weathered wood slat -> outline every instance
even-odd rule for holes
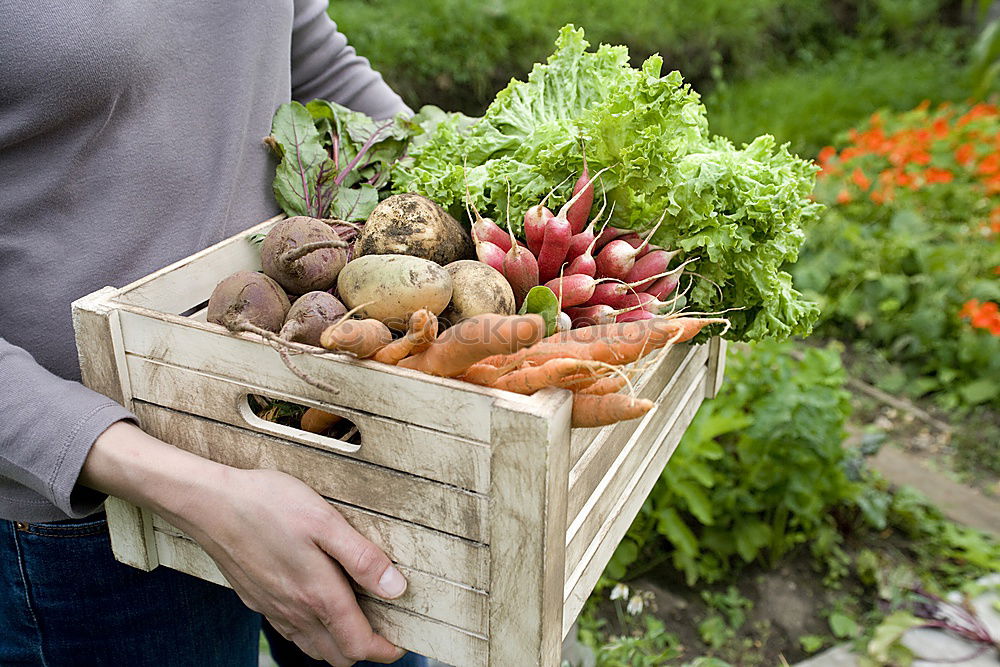
[[[685,344],[671,347],[664,356],[632,382],[638,398],[654,399],[658,396],[668,380],[682,362],[695,351],[695,347]],[[603,440],[609,437],[613,431],[623,428],[627,429],[634,428],[634,424],[627,422],[598,428],[577,428],[572,431],[570,457],[571,467],[576,467],[587,452],[603,446],[597,443],[598,439]]]
[[[371,598],[359,597],[359,604],[375,630],[393,642],[420,651],[425,655],[457,665],[486,665],[486,640],[484,636],[468,632],[428,617],[408,611],[401,607]],[[158,531],[154,533],[157,545],[163,556],[163,564],[224,586],[228,584],[215,563],[196,543],[185,538]]]
[[[650,448],[638,467],[641,472],[610,504],[606,519],[600,523],[600,530],[590,538],[590,542],[577,558],[577,566],[569,575],[566,582],[563,633],[567,632],[588,598],[610,559],[676,448],[687,426],[693,418],[700,404],[699,399],[685,404],[676,420],[677,428],[661,430],[654,447]],[[704,376],[693,388],[695,392],[705,391]]]
[[[275,391],[308,400],[327,402],[483,442],[489,442],[491,403],[499,396],[511,396],[503,392],[375,362],[351,360],[345,357],[296,355],[293,362],[301,369],[338,387],[341,392],[334,396],[299,379],[283,363],[274,349],[253,335],[230,335],[217,326],[181,318],[142,313],[124,308],[120,311],[126,353],[160,362],[253,384],[265,384]],[[529,405],[531,396],[510,399]]]
[[[486,496],[281,440],[217,422],[137,401],[135,413],[146,431],[183,449],[230,466],[248,469],[259,468],[280,470],[300,479],[324,496],[337,498],[341,502],[365,508],[475,541],[484,542],[488,537],[487,518],[488,504]]]
[[[402,566],[420,570],[434,576],[485,592],[489,584],[489,550],[487,546],[452,536],[417,525],[332,501],[328,501],[341,513],[354,528],[380,548],[395,562]],[[152,526],[156,531],[177,536],[184,534],[157,515],[152,515]]]
[[[457,667],[486,667],[488,663],[488,641],[486,637],[469,633],[422,616],[410,613],[369,598],[358,600],[366,616],[376,630],[390,641],[417,653]]]
[[[117,297],[117,302],[157,310],[165,313],[180,314],[207,300],[216,284],[229,275],[239,270],[260,270],[261,266],[259,247],[253,245],[245,238],[252,233],[264,232],[285,216],[279,215],[151,274],[122,288]]]
[[[713,337],[708,343],[710,351],[707,380],[706,378],[706,398],[715,398],[720,390],[724,379],[727,341],[719,337]]]
[[[133,405],[133,396],[127,373],[119,373],[119,369],[126,367],[119,313],[109,302],[119,292],[110,286],[74,301],[71,307],[83,384],[131,409]],[[158,564],[156,545],[152,534],[151,513],[117,498],[109,498],[104,505],[108,516],[113,553],[118,560],[145,571],[153,570]]]
[[[487,630],[488,595],[484,592],[444,578],[438,577],[402,564],[396,565],[408,581],[407,592],[400,598],[388,604],[479,634],[485,634]],[[220,572],[209,567],[211,560],[191,538],[158,518],[154,522],[154,536],[158,545],[165,535],[169,538],[169,555],[164,555],[160,564],[184,571],[189,563],[200,568],[198,572],[212,575],[210,580],[225,586],[230,586]],[[356,584],[351,582],[359,595],[371,597]],[[190,544],[179,544],[179,540]]]
[[[132,389],[137,399],[266,434],[274,435],[301,444],[329,450],[340,441],[253,418],[245,401],[246,394],[257,394],[328,410],[346,417],[359,428],[362,438],[361,448],[352,454],[342,450],[332,450],[360,460],[483,493],[489,490],[489,447],[484,444],[324,402],[306,401],[265,387],[132,356],[129,365]]]
[[[656,414],[649,413],[637,424],[623,422],[615,425],[608,437],[591,447],[570,471],[569,482],[568,515],[571,519],[579,515],[583,507],[594,491],[607,474],[610,467],[625,445],[634,439],[635,433],[642,431],[645,437],[653,437],[656,431],[650,431],[652,421],[656,418]],[[689,386],[697,375],[704,374],[709,351],[706,346],[698,346],[680,360],[681,366],[671,372],[660,375],[656,381],[647,384],[647,388],[659,393],[640,397],[654,399],[658,404],[658,411],[669,410],[680,405],[683,398],[688,397]]]
[[[493,465],[490,526],[491,552],[490,667],[559,665],[562,634],[564,551],[570,424],[572,404],[571,393],[562,390],[548,389],[534,394],[535,406],[531,411],[498,401],[493,416]]]

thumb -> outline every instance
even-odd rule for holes
[[[338,562],[352,579],[369,592],[386,599],[397,598],[405,592],[407,584],[406,580],[383,551],[359,533],[335,510],[331,507],[331,519],[327,524],[327,528],[314,538],[317,545]]]

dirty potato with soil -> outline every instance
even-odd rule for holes
[[[387,198],[377,205],[369,217],[355,244],[355,256],[391,254],[412,255],[444,265],[462,259],[471,259],[474,255],[474,247],[470,236],[460,223],[430,199],[416,194],[397,194]]]

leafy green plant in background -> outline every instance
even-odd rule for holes
[[[945,407],[1000,403],[1000,318],[995,312],[1000,295],[1000,157],[1000,110],[989,104],[930,107],[926,104],[906,113],[879,112],[837,144],[820,152],[821,173],[815,193],[830,208],[811,229],[799,261],[792,269],[798,283],[821,302],[825,335],[867,341],[891,360],[903,365],[907,375],[884,389],[919,395],[935,391]]]
[[[775,562],[789,550],[814,538],[820,529],[831,524],[830,508],[853,495],[853,486],[844,473],[842,441],[845,421],[850,412],[849,396],[843,387],[845,376],[836,349],[806,349],[800,361],[794,357],[792,344],[762,343],[750,348],[730,350],[723,394],[703,405],[613,558],[607,573],[612,577],[627,572],[643,550],[661,550],[660,537],[669,544],[668,558],[690,583],[719,581],[743,563],[758,561]]]

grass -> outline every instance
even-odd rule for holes
[[[960,53],[954,43],[942,38],[938,43],[907,52],[885,50],[875,46],[851,45],[825,58],[808,59],[800,65],[778,70],[756,77],[721,85],[704,99],[713,131],[739,142],[748,141],[761,134],[770,133],[782,142],[789,142],[794,152],[807,157],[814,156],[837,135],[880,108],[899,110],[911,109],[925,99],[933,102],[962,99],[968,95]]]

